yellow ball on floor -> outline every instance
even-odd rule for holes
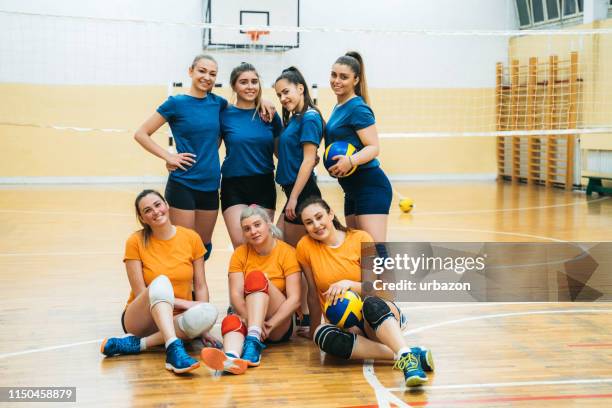
[[[402,212],[407,213],[408,213],[413,209],[414,203],[412,199],[408,198],[404,198],[399,201],[399,206]]]

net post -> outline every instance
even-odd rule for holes
[[[547,95],[547,128],[551,130],[555,128],[554,117],[557,95],[556,89],[557,87],[558,57],[554,55],[549,56]],[[556,135],[550,135],[547,139],[546,181],[546,186],[550,188],[554,184],[556,175],[555,171],[555,157],[557,144]]]
[[[574,51],[570,55],[569,99],[568,120],[568,127],[575,130],[577,122],[577,103],[578,81],[578,52]],[[571,190],[573,186],[575,138],[575,135],[567,135],[566,154],[567,161],[566,166],[566,181],[565,186],[566,190]]]
[[[519,106],[519,59],[513,59],[511,65],[511,130],[518,130]],[[512,161],[511,166],[512,170],[511,177],[512,182],[518,183],[520,178],[520,150],[521,136],[512,136]]]
[[[537,74],[537,58],[532,56],[529,60],[529,64],[527,90],[527,130],[535,130],[535,106]],[[536,180],[535,176],[540,174],[540,168],[538,144],[537,141],[540,141],[534,136],[529,136],[528,139],[527,164],[527,184],[533,184]],[[535,156],[538,160],[538,164],[534,165],[533,161]]]
[[[502,121],[503,93],[503,63],[499,62],[496,65],[496,88],[495,92],[496,114],[496,130],[500,131],[503,130]],[[497,182],[504,182],[505,166],[505,145],[503,136],[496,136],[498,175]]]

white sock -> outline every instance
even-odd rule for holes
[[[176,339],[177,341],[177,337],[174,336],[174,337],[169,338],[165,343],[165,348],[167,349],[171,343],[175,341]]]
[[[146,338],[141,338],[140,341],[140,351],[145,351],[147,348],[146,342]]]
[[[409,347],[402,347],[397,353],[395,357],[396,360],[400,358],[404,353],[408,353],[411,352],[411,348]]]
[[[249,326],[247,336],[251,336],[256,338],[259,340],[261,340],[262,331],[261,327],[257,326]]]

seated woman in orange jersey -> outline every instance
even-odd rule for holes
[[[230,314],[222,320],[223,351],[213,348],[204,348],[201,353],[202,361],[210,368],[235,374],[243,374],[248,367],[259,366],[264,343],[276,343],[289,340],[292,334],[292,315],[300,307],[301,281],[301,269],[297,261],[294,248],[281,240],[280,230],[272,223],[267,211],[255,204],[242,210],[240,222],[245,243],[235,250],[230,261],[229,272],[229,284],[230,300],[235,314]]]
[[[101,352],[108,357],[125,354],[137,354],[151,347],[164,344],[166,349],[166,369],[179,373],[183,373],[199,367],[199,362],[187,354],[181,341],[201,337],[204,343],[215,342],[207,333],[215,323],[218,313],[215,307],[210,304],[208,288],[206,283],[203,258],[206,252],[201,239],[196,232],[186,228],[172,225],[169,218],[169,207],[162,194],[153,190],[143,190],[135,200],[136,215],[143,229],[132,234],[126,243],[124,260],[131,289],[130,297],[121,318],[122,328],[129,336],[105,338],[101,346]]]
[[[362,328],[355,326],[346,331],[328,323],[321,324],[322,308],[327,299],[333,304],[349,290],[361,294],[361,242],[372,242],[372,238],[366,231],[345,228],[337,219],[327,203],[321,198],[312,197],[301,204],[298,211],[308,234],[299,241],[296,250],[297,256],[308,283],[308,304],[311,315],[310,335],[313,335],[315,344],[327,354],[346,359],[367,359],[396,360],[394,367],[404,371],[406,386],[416,386],[428,381],[424,371],[433,371],[433,359],[430,351],[417,347],[408,348],[399,323],[404,320],[398,307],[392,302],[371,295],[364,299],[362,312],[364,320]]]

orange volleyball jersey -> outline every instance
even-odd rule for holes
[[[300,264],[309,268],[312,272],[322,309],[325,302],[322,294],[327,291],[330,285],[344,279],[361,282],[361,242],[373,242],[372,238],[367,232],[359,230],[349,230],[346,235],[344,242],[337,248],[331,247],[306,235],[298,243],[296,249],[297,257]]]
[[[258,270],[264,273],[267,278],[285,295],[285,278],[290,275],[301,271],[295,253],[295,249],[288,244],[280,240],[276,240],[276,245],[268,255],[261,256],[252,248],[248,244],[244,244],[236,248],[231,258],[228,273],[242,272],[245,277],[252,271]]]
[[[166,275],[171,281],[174,291],[174,297],[192,301],[193,269],[193,262],[205,255],[206,251],[199,235],[195,231],[176,225],[176,233],[170,240],[161,240],[151,237],[147,246],[145,247],[141,231],[133,233],[126,242],[124,261],[131,260],[140,260],[142,264],[144,282],[147,287],[159,275]],[[128,300],[128,304],[134,300],[134,294],[132,291]]]

